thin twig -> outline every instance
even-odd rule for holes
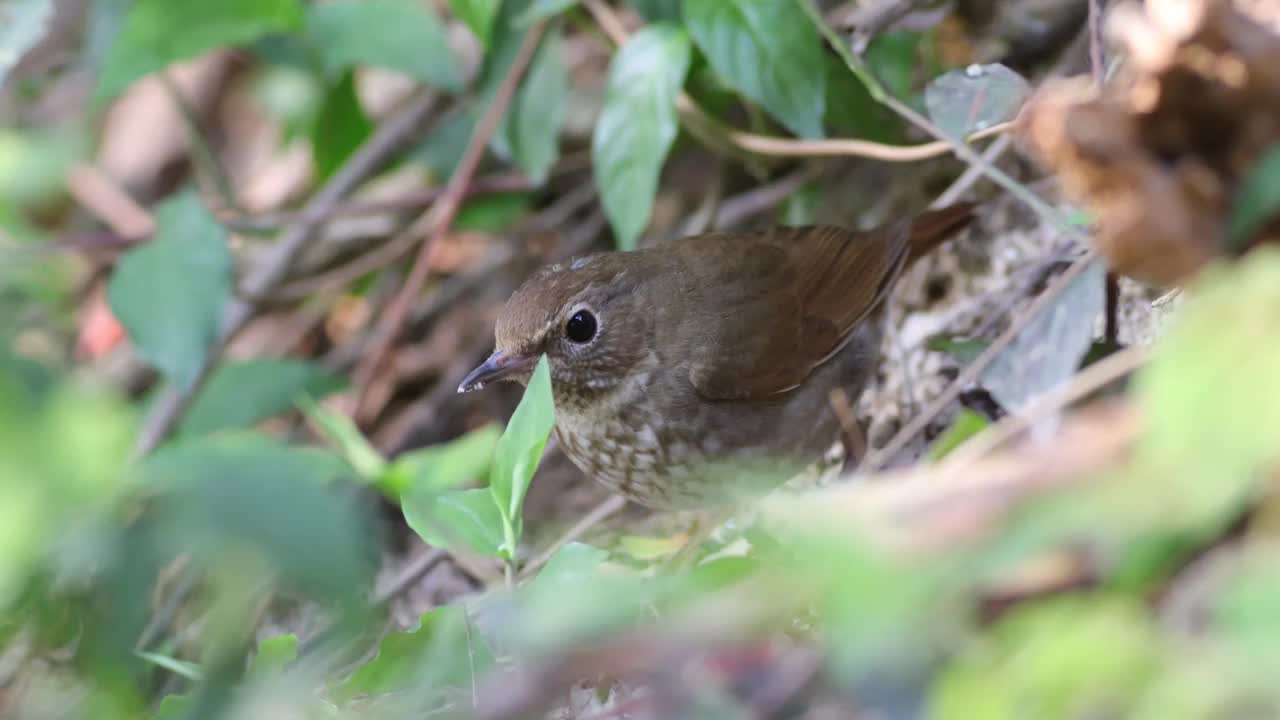
[[[241,296],[226,309],[217,339],[202,359],[194,380],[188,387],[179,387],[171,384],[162,391],[140,431],[135,449],[135,457],[144,455],[159,445],[172,429],[210,374],[227,343],[244,328],[256,313],[258,302],[269,295],[288,274],[295,260],[313,238],[332,208],[365,180],[379,170],[412,138],[434,108],[434,94],[424,91],[409,100],[405,106],[386,121],[375,132],[312,197],[292,224],[287,227],[258,264],[250,270],[241,285]]]
[[[575,541],[599,523],[623,509],[627,502],[622,496],[612,495],[594,508],[540,554],[533,559],[522,568],[522,574],[526,577],[533,575],[557,552],[564,546]]]
[[[398,337],[410,304],[422,289],[431,265],[431,253],[448,231],[460,206],[467,187],[471,182],[480,160],[540,42],[545,26],[545,22],[539,22],[527,31],[515,58],[472,134],[460,160],[446,186],[444,193],[428,212],[402,234],[414,237],[425,236],[405,284],[389,306],[373,338],[366,358],[356,369],[353,382],[357,392],[355,417],[359,417],[374,376],[379,372],[390,347]]]
[[[241,208],[229,176],[211,145],[208,141],[199,121],[198,113],[185,94],[168,72],[160,72],[159,79],[177,109],[187,131],[189,141],[191,145],[196,166],[203,168],[224,206],[239,211]]]
[[[987,368],[1020,333],[1089,267],[1099,259],[1095,251],[1089,250],[1064,272],[1021,313],[1015,317],[1008,328],[994,341],[920,414],[898,432],[885,446],[868,458],[861,470],[870,473],[882,469],[958,397],[962,391],[975,382]]]

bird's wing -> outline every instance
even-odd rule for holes
[[[833,226],[786,227],[750,235],[711,234],[692,238],[670,247],[687,278],[697,289],[698,304],[681,318],[683,342],[691,348],[689,378],[698,395],[708,399],[759,399],[797,387],[812,371],[844,346],[855,326],[872,312],[891,288],[908,257],[909,222],[866,232],[856,232]],[[711,255],[712,261],[693,262],[699,255]]]

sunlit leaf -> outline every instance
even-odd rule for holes
[[[379,481],[387,467],[385,459],[368,441],[349,418],[308,398],[301,398],[298,405],[331,446],[346,460],[362,479],[372,482]]]
[[[186,192],[159,205],[156,214],[156,230],[153,239],[128,253],[118,264],[109,282],[108,297],[112,312],[125,328],[138,353],[163,371],[179,386],[187,386],[195,379],[205,357],[216,341],[224,308],[231,295],[232,261],[222,226],[191,192]]]
[[[754,0],[688,0],[684,5],[684,16],[689,33],[717,73],[750,99],[760,104],[790,130],[800,136],[810,138],[821,137],[825,102],[825,67],[822,42],[806,14],[795,2],[758,2]]]
[[[145,75],[163,69],[172,63],[193,58],[215,48],[242,45],[271,32],[289,32],[302,26],[302,10],[297,0],[220,0],[216,3],[205,0],[134,0],[109,52],[98,80],[96,96],[99,101],[108,100]]]
[[[451,91],[461,90],[462,81],[440,20],[430,9],[431,5],[412,0],[334,0],[313,5],[308,11],[307,32],[318,49],[327,70],[336,76],[357,65],[370,65],[400,72],[431,86]]]
[[[687,35],[680,29],[664,25],[654,25],[646,28],[630,38],[611,61],[604,107],[593,131],[592,146],[593,169],[603,204],[621,249],[632,249],[648,224],[661,170],[678,130],[675,102],[689,66],[691,50]]]
[[[313,364],[302,361],[285,359],[256,359],[223,363],[202,389],[180,425],[180,435],[200,435],[228,429],[249,427],[260,421],[294,408],[300,394],[318,398],[343,387],[344,380]]]
[[[547,359],[545,355],[540,358],[522,398],[499,440],[490,476],[490,489],[504,518],[519,528],[523,501],[554,423],[554,405]]]
[[[953,138],[961,139],[973,132],[987,128],[1011,118],[1030,91],[1030,86],[1020,74],[1000,64],[972,65],[964,69],[951,71],[933,80],[925,90],[925,100],[930,118],[944,133]]]

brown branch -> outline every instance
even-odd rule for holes
[[[398,337],[410,304],[422,289],[431,265],[432,250],[449,230],[486,147],[537,48],[546,24],[540,21],[528,31],[507,73],[476,127],[441,197],[430,210],[402,234],[411,237],[425,236],[405,284],[393,300],[379,325],[367,354],[355,371],[353,381],[357,391],[354,416],[360,417],[372,379],[381,369],[390,347]]]

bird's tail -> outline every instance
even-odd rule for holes
[[[936,210],[926,212],[917,217],[912,223],[910,234],[910,248],[909,263],[928,253],[949,238],[972,223],[975,218],[976,203],[968,202],[961,202]]]

